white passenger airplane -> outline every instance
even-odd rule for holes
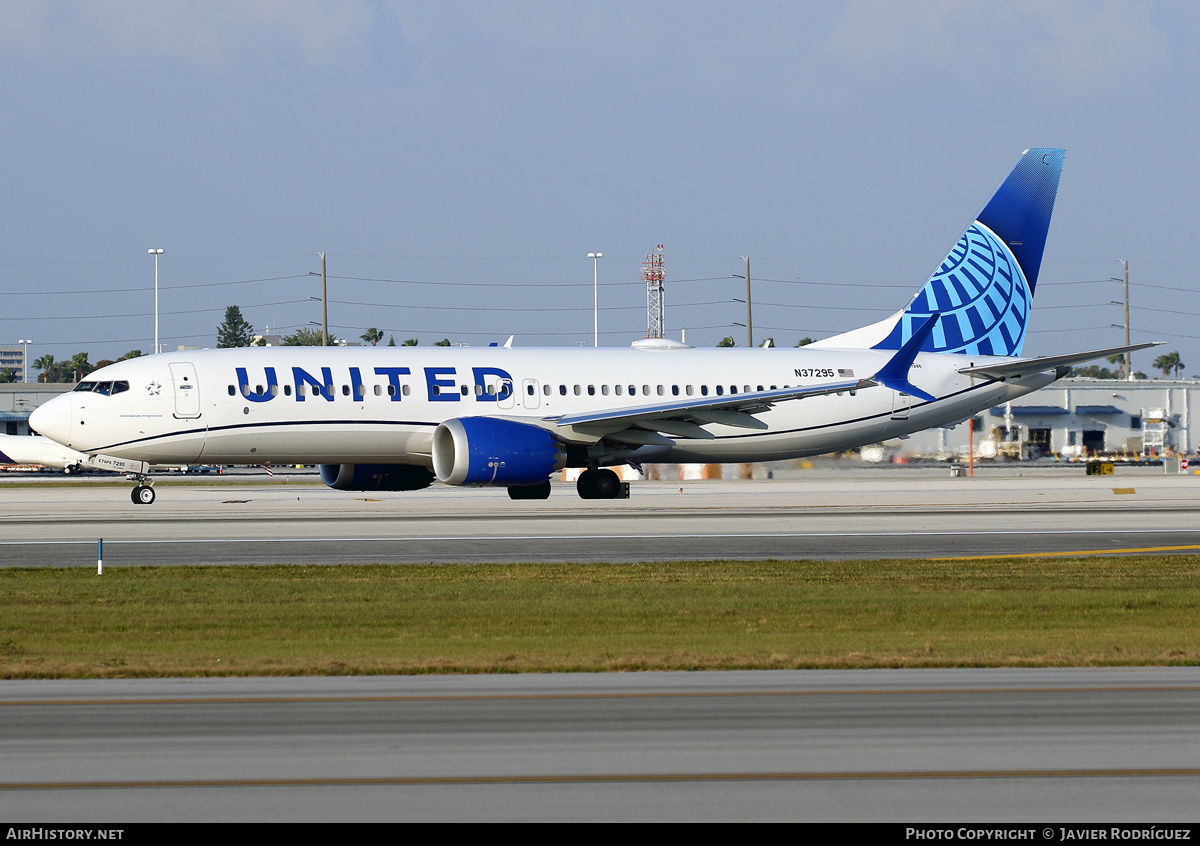
[[[152,463],[318,463],[325,483],[339,490],[417,490],[437,481],[456,486],[505,486],[513,499],[548,498],[551,475],[565,466],[583,468],[576,490],[585,499],[614,498],[628,493],[609,466],[650,462],[754,462],[824,454],[965,420],[984,409],[1020,397],[1065,376],[1072,365],[1150,343],[1030,360],[1019,358],[1064,157],[1062,149],[1029,149],[908,306],[887,320],[797,349],[695,349],[673,342],[637,342],[630,349],[390,348],[238,348],[162,354],[122,361],[94,372],[74,389],[34,410],[30,427],[81,453]],[[153,503],[152,481],[145,471],[130,473],[134,503]]]

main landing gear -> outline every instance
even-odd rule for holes
[[[577,490],[580,497],[584,499],[610,499],[629,498],[629,483],[621,481],[617,474],[609,469],[593,469],[583,471],[580,475],[577,482]]]
[[[134,504],[141,505],[147,505],[151,504],[155,501],[156,495],[152,487],[153,481],[150,477],[142,474],[130,474],[125,477],[131,481],[135,481],[139,483],[131,492],[131,499]]]

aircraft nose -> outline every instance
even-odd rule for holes
[[[69,445],[72,416],[71,397],[69,393],[52,399],[32,411],[29,421],[30,428],[43,435],[63,445]]]

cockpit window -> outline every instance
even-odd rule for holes
[[[91,392],[103,395],[110,395],[124,392],[129,390],[129,382],[122,380],[120,381],[90,382],[79,382],[73,390],[80,392]]]

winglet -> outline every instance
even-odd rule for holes
[[[908,379],[909,370],[926,339],[932,332],[941,315],[935,312],[927,318],[913,332],[911,336],[892,357],[872,378],[879,383],[893,390],[911,395],[927,401],[935,401],[935,397],[912,385]]]

